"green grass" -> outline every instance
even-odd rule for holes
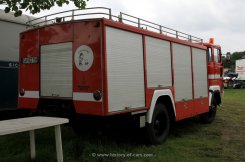
[[[80,136],[76,135],[70,127],[66,126],[62,126],[62,132],[64,159],[65,162],[91,162],[95,161],[106,162],[110,161],[139,162],[143,161],[148,162],[152,161],[159,162],[206,162],[215,162],[220,161],[222,162],[245,161],[245,89],[226,89],[223,101],[223,105],[218,109],[216,119],[212,124],[201,124],[196,117],[176,123],[175,127],[171,132],[168,139],[164,144],[156,146],[152,146],[145,144],[144,139],[143,130],[139,131],[124,128],[121,131],[117,129],[112,129],[102,133],[94,131],[86,133]],[[30,161],[29,148],[29,133],[19,133],[6,136],[0,136],[0,162],[10,162],[14,161],[23,162]],[[40,162],[47,161],[45,162],[56,161],[55,145],[54,138],[54,131],[52,128],[37,130],[36,141],[37,157],[35,161]]]

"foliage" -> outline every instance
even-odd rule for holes
[[[0,0],[0,5],[7,5],[5,8],[5,13],[7,13],[11,11],[13,11],[16,17],[22,15],[22,11],[24,8],[27,12],[29,10],[31,14],[35,14],[40,12],[42,10],[48,10],[52,7],[56,5],[60,6],[60,7],[64,5],[65,4],[69,4],[70,1],[72,1],[76,7],[80,8],[81,9],[85,8],[87,0]]]
[[[234,68],[235,66],[235,64],[236,60],[240,59],[245,56],[245,51],[241,52],[236,52],[232,53],[230,62],[228,62],[224,60],[223,59],[224,64],[224,68]]]

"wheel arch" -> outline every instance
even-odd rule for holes
[[[174,121],[175,121],[176,113],[175,106],[174,102],[173,95],[170,89],[166,89],[164,90],[158,90],[154,91],[154,93],[152,97],[150,108],[147,113],[147,118],[146,122],[149,123],[153,122],[152,121],[152,118],[155,106],[158,103],[163,103],[167,108],[168,114],[169,112],[171,122]]]

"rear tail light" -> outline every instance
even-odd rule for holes
[[[96,90],[93,94],[94,99],[97,101],[101,100],[102,96],[101,92],[97,90],[97,92]]]
[[[23,88],[19,90],[21,91],[19,92],[20,94],[20,96],[24,96],[25,94],[25,90]]]

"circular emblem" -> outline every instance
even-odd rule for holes
[[[94,57],[93,55],[93,51],[92,50],[89,46],[83,45],[78,48],[77,49],[75,53],[75,64],[77,68],[81,71],[86,71],[92,66]]]

